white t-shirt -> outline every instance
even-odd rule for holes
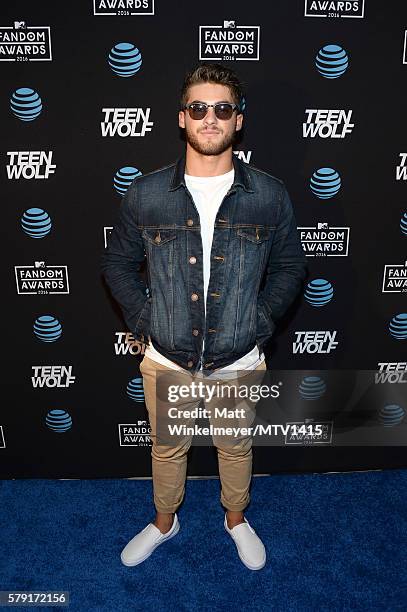
[[[201,234],[203,249],[204,306],[206,316],[206,303],[210,272],[210,260],[215,220],[220,206],[234,179],[234,168],[230,171],[221,175],[210,177],[198,177],[184,174],[186,185],[192,196],[200,217]],[[230,371],[255,369],[265,359],[264,352],[260,355],[257,344],[251,351],[228,366],[217,369],[213,372],[217,374]],[[145,351],[145,356],[173,369],[186,371],[178,365],[169,360],[156,350],[151,341]]]

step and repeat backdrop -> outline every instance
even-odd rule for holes
[[[266,350],[270,379],[280,387],[279,422],[290,426],[254,449],[254,473],[375,469],[406,466],[407,356],[407,128],[404,109],[407,90],[407,8],[402,1],[387,3],[377,0],[300,0],[222,4],[209,0],[204,5],[166,0],[76,0],[66,3],[23,1],[4,10],[0,24],[2,225],[3,231],[3,386],[0,422],[0,478],[39,477],[65,478],[150,476],[150,431],[139,367],[145,346],[133,338],[100,273],[100,262],[126,189],[133,179],[175,161],[186,147],[178,123],[179,93],[185,73],[200,61],[217,61],[235,69],[245,85],[244,131],[233,154],[283,180],[292,200],[310,271],[301,294],[284,317]],[[216,449],[194,446],[190,453],[189,475],[217,475]],[[320,429],[292,431],[292,425],[320,424]]]

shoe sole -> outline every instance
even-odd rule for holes
[[[129,563],[124,561],[121,556],[121,560],[122,564],[128,567],[133,567],[141,563],[151,556],[151,555],[157,547],[164,543],[168,541],[173,537],[179,532],[180,527],[179,523],[178,523],[176,528],[175,528],[173,533],[165,539],[160,541],[155,544],[148,554],[134,562]]]

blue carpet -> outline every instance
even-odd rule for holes
[[[0,590],[70,590],[70,608],[32,607],[37,610],[110,611],[150,610],[156,612],[216,610],[221,612],[256,610],[290,611],[351,610],[382,611],[407,610],[407,469],[358,473],[282,475],[252,478],[252,501],[246,512],[247,517],[265,543],[268,559],[265,568],[257,572],[246,569],[239,560],[234,544],[223,528],[223,512],[219,502],[219,480],[188,480],[185,500],[179,512],[181,529],[178,535],[158,548],[149,559],[137,567],[127,568],[120,563],[120,552],[127,542],[154,517],[151,482],[107,479],[63,481],[41,479],[1,481]]]

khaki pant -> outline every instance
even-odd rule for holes
[[[140,371],[143,377],[144,393],[151,429],[152,452],[151,450],[154,502],[157,512],[173,513],[177,510],[184,498],[187,466],[187,454],[192,442],[192,436],[186,435],[167,444],[158,443],[157,428],[162,410],[159,405],[164,403],[157,393],[157,376],[169,376],[172,384],[186,384],[187,380],[203,379],[202,373],[194,375],[174,370],[156,362],[145,356],[140,365]],[[250,500],[249,490],[252,472],[252,436],[242,435],[233,441],[213,437],[213,443],[217,449],[221,490],[220,501],[227,510],[242,511],[248,504]],[[237,373],[234,378],[224,381],[229,385],[242,383],[241,377],[247,375],[251,385],[254,380],[261,383],[266,367],[265,360],[256,369]],[[192,410],[200,405],[200,399],[180,398],[170,407]],[[250,424],[241,419],[237,419],[241,427]],[[185,424],[190,425],[195,422],[195,419],[185,419]],[[248,401],[239,399],[239,406],[248,405]],[[251,404],[251,418],[253,418],[253,405]]]

